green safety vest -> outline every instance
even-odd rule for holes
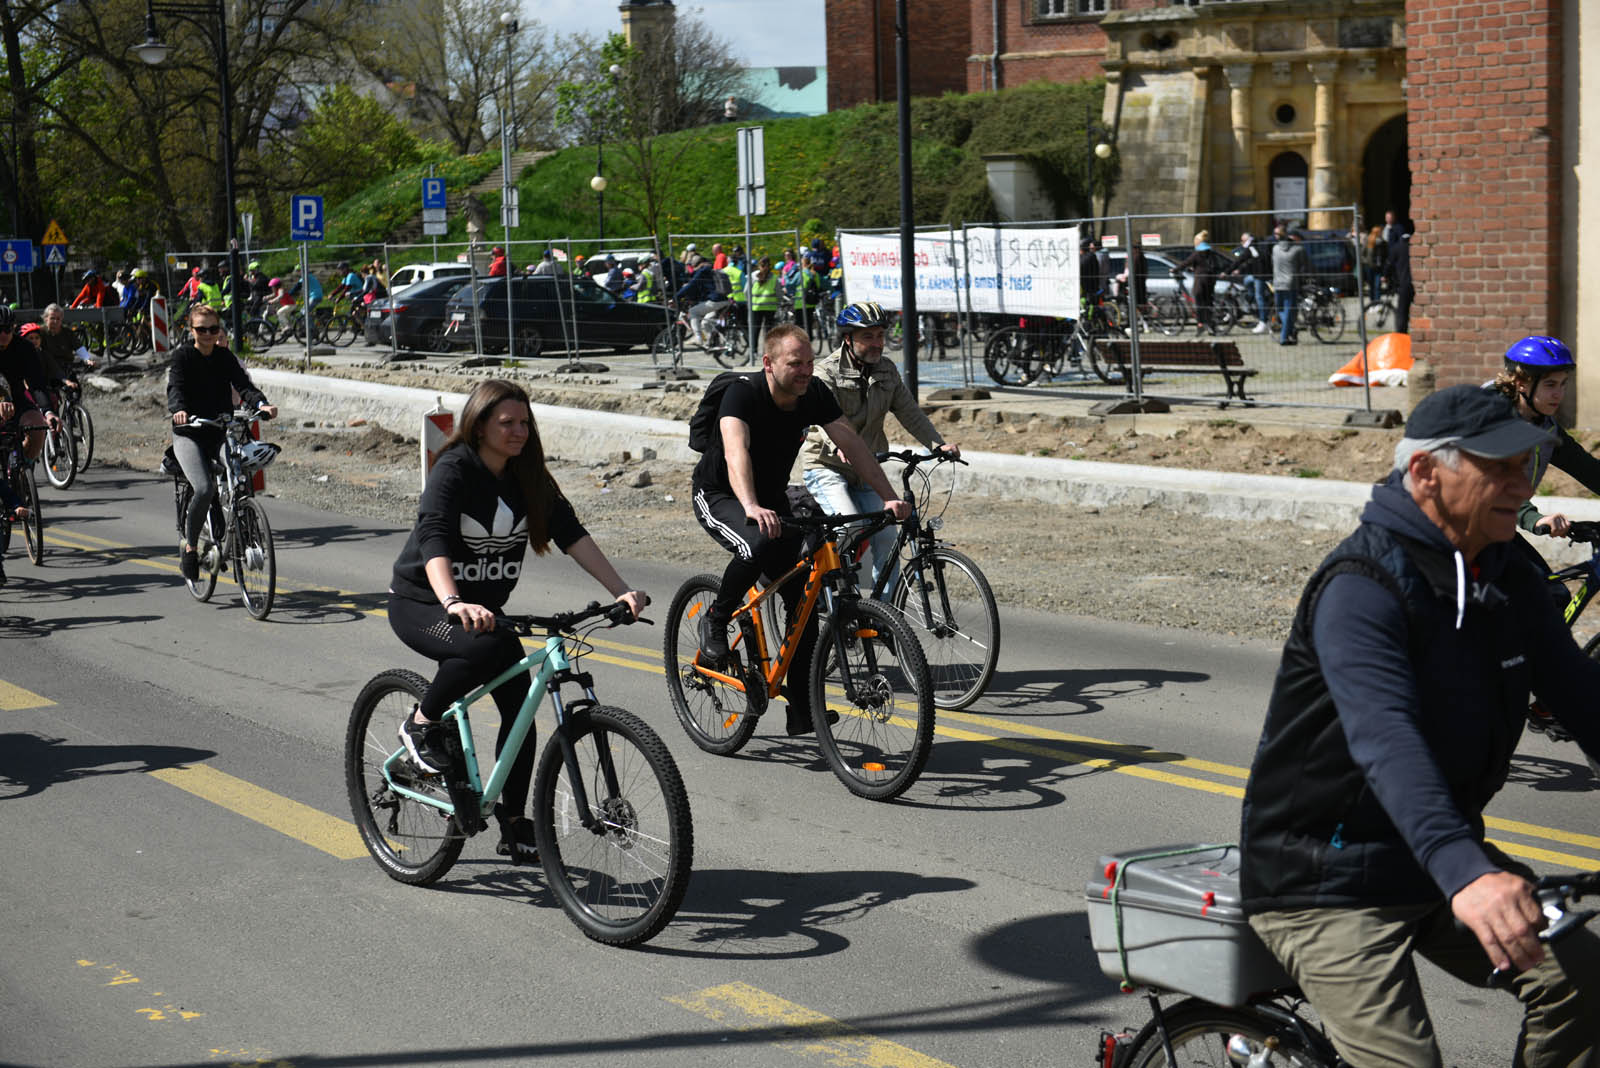
[[[648,302],[653,300],[655,279],[651,269],[645,267],[642,271],[635,298],[639,302]]]
[[[747,298],[744,288],[744,271],[731,261],[723,270],[724,275],[728,278],[732,286],[730,298],[733,302],[743,304]]]
[[[776,311],[779,307],[779,280],[776,271],[770,273],[766,281],[762,282],[759,278],[753,279],[750,300],[750,304],[753,310],[760,311]]]
[[[204,303],[220,311],[224,306],[221,287],[217,285],[209,284],[201,282],[198,286],[199,303]]]

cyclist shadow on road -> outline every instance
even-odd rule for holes
[[[383,609],[387,604],[389,595],[374,593],[353,593],[346,591],[298,589],[290,591],[280,591],[272,615],[264,622],[294,624],[358,623],[371,613]]]
[[[1203,672],[1158,669],[1140,666],[1123,668],[1039,670],[997,670],[985,692],[971,708],[973,712],[1012,717],[1028,715],[1081,715],[1105,710],[1108,702],[1159,690],[1169,685],[1206,683],[1212,676]],[[1029,709],[1040,705],[1036,713]]]
[[[144,745],[74,745],[64,739],[23,732],[0,733],[0,800],[15,799],[39,794],[50,786],[95,776],[149,772],[203,762],[215,756],[214,751],[178,746]]]
[[[1079,780],[1132,765],[1169,764],[1185,759],[1184,754],[1158,750],[1139,745],[1009,737],[975,741],[956,741],[936,737],[927,765],[916,783],[891,804],[948,811],[968,810],[982,812],[1039,809],[1055,806],[1068,799],[1063,791]]]
[[[775,960],[825,956],[847,949],[851,943],[844,931],[873,911],[920,895],[951,893],[974,889],[977,884],[965,878],[928,876],[910,872],[870,870],[796,872],[741,869],[696,870],[673,923],[640,951],[678,957],[723,960]]]
[[[1538,792],[1588,792],[1600,789],[1600,784],[1591,768],[1584,761],[1582,751],[1574,745],[1572,749],[1575,759],[1570,761],[1519,753],[1513,756],[1506,784],[1524,785]]]
[[[316,548],[338,544],[367,545],[375,539],[392,536],[402,540],[407,531],[397,527],[390,528],[364,527],[348,524],[328,524],[324,525],[284,528],[275,526],[274,537],[278,551]]]

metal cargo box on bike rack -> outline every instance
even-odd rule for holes
[[[1086,886],[1086,901],[1092,944],[1103,972],[1113,979],[1201,996],[1219,1005],[1244,1005],[1252,995],[1291,985],[1293,981],[1249,926],[1242,911],[1239,884],[1240,855],[1236,845],[1188,845],[1101,857],[1096,875]]]

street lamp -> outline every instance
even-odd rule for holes
[[[595,176],[590,180],[590,188],[597,194],[598,236],[600,240],[604,239],[603,193],[608,184],[603,172],[603,147],[605,130],[598,124],[596,129],[597,143],[597,160]],[[616,87],[616,80],[623,68],[618,64],[612,64],[609,69],[611,91],[614,97]]]
[[[1085,103],[1085,127],[1087,150],[1087,195],[1090,215],[1094,216],[1094,181],[1096,160],[1105,161],[1110,159],[1115,135],[1113,131],[1093,120],[1089,105]],[[1103,206],[1108,208],[1109,198],[1109,186]],[[1094,228],[1091,222],[1091,237]]]
[[[505,35],[506,47],[506,93],[507,105],[505,114],[502,119],[502,126],[509,121],[509,149],[514,149],[517,141],[513,93],[513,39],[519,28],[518,20],[512,12],[503,12],[499,18]],[[509,157],[505,162],[505,167],[509,168]]]
[[[235,165],[231,115],[233,110],[224,0],[207,3],[181,3],[146,0],[145,41],[130,48],[144,63],[153,66],[161,64],[172,50],[158,35],[155,16],[159,13],[188,19],[204,29],[203,17],[215,17],[218,30],[216,40],[218,72],[220,83],[221,136],[223,147],[224,196],[226,201],[229,268],[231,293],[230,308],[230,337],[237,345],[242,332],[242,283],[241,260],[238,239],[238,217],[235,199]]]

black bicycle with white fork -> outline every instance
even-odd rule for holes
[[[985,575],[972,559],[941,541],[938,536],[951,492],[945,492],[940,507],[924,464],[965,463],[944,451],[920,454],[908,451],[878,453],[878,462],[901,461],[902,498],[913,506],[910,516],[900,522],[894,552],[899,559],[898,570],[882,567],[870,595],[891,604],[911,625],[921,641],[937,707],[956,710],[968,707],[988,688],[998,661],[1001,636],[997,603]]]
[[[254,496],[254,477],[277,457],[280,446],[251,438],[252,421],[265,417],[260,412],[238,411],[213,419],[190,417],[186,426],[222,429],[224,440],[211,464],[217,490],[195,548],[199,558],[199,577],[185,580],[192,597],[204,603],[211,597],[223,567],[231,565],[245,608],[254,619],[266,619],[275,601],[275,555],[272,531],[264,510]],[[185,538],[185,522],[194,489],[169,451],[162,468],[173,476],[177,527],[180,539]]]

